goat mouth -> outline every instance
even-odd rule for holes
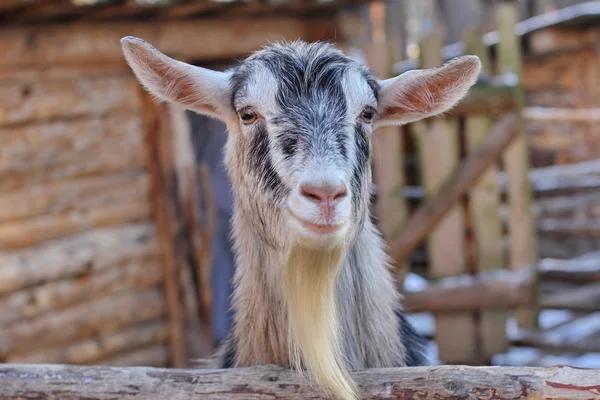
[[[290,210],[290,213],[294,219],[295,219],[304,227],[314,233],[322,235],[326,235],[334,233],[340,230],[343,224],[318,224],[304,220],[296,215]]]

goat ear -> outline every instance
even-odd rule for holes
[[[481,62],[477,56],[462,56],[435,68],[409,71],[395,77],[380,82],[381,86],[379,104],[378,117],[375,123],[375,127],[390,125],[400,125],[437,115],[447,111],[457,104],[467,93],[473,84],[477,81],[481,68]]]
[[[126,37],[121,40],[122,49],[126,60],[141,84],[152,94],[160,100],[178,104],[187,109],[223,120],[228,120],[234,114],[229,102],[230,96],[229,74],[190,65],[173,59],[163,54],[148,43],[141,39],[133,37]]]

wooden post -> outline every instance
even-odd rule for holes
[[[378,192],[376,210],[379,226],[386,241],[392,241],[399,233],[408,216],[408,208],[405,198],[398,192],[404,185],[404,153],[401,127],[382,127],[375,132],[373,140],[373,159],[374,179]],[[385,5],[381,0],[370,4],[372,42],[367,47],[367,58],[371,68],[380,79],[390,78],[392,61],[388,47],[384,26]],[[409,270],[409,266],[406,262],[395,266],[397,287],[402,290],[404,279]]]
[[[187,193],[188,188],[181,188],[187,184],[181,172],[182,162],[176,155],[176,149],[185,149],[185,141],[174,128],[177,121],[172,119],[165,104],[159,104],[147,94],[141,90],[148,132],[147,137],[148,159],[152,185],[152,200],[157,223],[158,238],[165,271],[165,291],[167,298],[170,326],[169,331],[171,359],[171,365],[180,368],[189,367],[192,359],[205,356],[213,344],[207,342],[199,320],[198,301],[193,278],[193,266],[194,254],[189,242],[190,234],[190,222],[186,213],[183,194]],[[191,152],[191,145],[186,148]]]
[[[469,193],[469,212],[471,216],[477,273],[481,273],[486,271],[503,269],[505,265],[502,241],[502,227],[498,212],[500,205],[500,193],[497,181],[498,167],[496,163],[487,169]],[[501,310],[490,310],[479,313],[479,354],[482,363],[488,363],[493,355],[508,351],[509,345],[506,328],[508,318],[507,311]],[[490,116],[482,114],[465,116],[465,133],[468,153],[475,151],[485,139],[492,124]],[[482,34],[478,29],[466,33],[464,39],[466,46],[466,53],[479,56],[483,63],[482,74],[490,74],[486,47],[482,41]]]
[[[504,157],[504,168],[508,177],[509,224],[510,248],[510,268],[514,270],[527,266],[537,265],[538,253],[538,248],[534,218],[532,210],[532,191],[528,177],[529,165],[529,157],[526,133],[522,112],[525,104],[522,86],[521,52],[519,39],[515,31],[515,25],[518,21],[517,9],[513,2],[504,0],[497,4],[496,18],[500,39],[498,46],[498,71],[506,79],[514,80],[517,86],[517,107],[521,116],[518,126],[518,137],[507,150]],[[531,309],[522,309],[517,312],[518,325],[525,328],[535,328],[538,324],[538,313],[535,306]]]
[[[459,165],[459,130],[457,117],[450,117],[445,120],[441,118],[433,118],[429,121],[422,121],[412,124],[413,132],[419,151],[422,182],[428,197],[434,196]],[[428,240],[428,252],[430,267],[430,276],[434,279],[461,274],[467,272],[464,213],[461,203],[452,207],[431,234]],[[450,315],[436,314],[436,341],[438,345],[439,359],[445,363],[472,363],[477,357],[476,325],[472,313],[458,313]],[[442,64],[442,54],[443,36],[440,31],[434,31],[425,37],[421,44],[422,68],[432,68]]]

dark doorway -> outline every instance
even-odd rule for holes
[[[213,199],[215,207],[215,232],[213,233],[212,250],[211,280],[213,295],[212,306],[214,337],[217,342],[221,342],[231,329],[232,321],[232,313],[230,309],[230,299],[232,292],[232,282],[234,271],[234,258],[230,236],[230,221],[233,205],[233,199],[230,182],[225,170],[223,152],[227,137],[226,125],[220,121],[188,111],[187,114],[190,120],[193,146],[197,164],[206,163],[209,167]],[[202,67],[218,70],[224,70],[228,65],[213,65],[202,64]]]

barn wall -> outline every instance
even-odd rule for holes
[[[10,34],[0,33],[0,49],[9,49],[30,39],[27,50],[5,57],[0,68],[0,362],[155,365],[168,365],[168,336],[166,303],[162,287],[163,271],[150,199],[150,181],[139,86],[122,60],[104,58],[100,64],[89,58],[64,60],[55,54],[73,55],[91,43],[72,42],[68,48],[36,50],[37,45],[49,45],[41,40],[12,29]],[[25,63],[31,54],[39,55],[35,62]]]
[[[529,54],[525,56],[523,68],[523,82],[526,95],[527,106],[545,108],[549,116],[553,107],[567,110],[600,108],[600,95],[597,90],[600,85],[600,58],[597,50],[599,29],[587,29],[565,30],[548,28],[539,32],[533,33],[529,39],[532,47]],[[594,120],[567,121],[539,118],[530,118],[527,122],[533,168],[561,164],[569,164],[597,159],[600,155],[600,125]]]

